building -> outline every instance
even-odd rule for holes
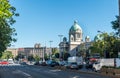
[[[77,21],[74,21],[74,23],[71,27],[69,31],[69,52],[71,56],[76,56],[76,55],[78,51],[78,47],[83,41],[83,35],[82,28],[79,26]]]
[[[41,47],[42,46],[38,43],[37,43],[33,46],[35,47],[30,47],[16,48],[8,48],[7,51],[11,51],[15,58],[17,55],[25,56],[24,57],[26,60],[29,56],[33,55],[31,56],[39,56],[40,58],[44,58],[44,55],[46,55],[50,57],[52,53],[50,53],[52,49],[59,49],[55,47],[54,48],[52,47],[53,48],[49,47],[45,47],[47,46]]]
[[[76,56],[78,53],[79,52],[82,50],[84,50],[84,51],[86,55],[86,51],[85,50],[89,48],[91,45],[90,37],[88,36],[85,37],[85,41],[83,41],[83,33],[82,29],[76,20],[75,22],[74,20],[74,23],[69,30],[69,40],[68,42],[65,36],[63,39],[63,43],[62,41],[59,45],[60,49],[60,56],[62,56],[65,50],[67,52],[72,56]]]
[[[9,48],[6,50],[12,52],[13,58],[15,58],[18,54],[18,49],[16,48]]]
[[[62,43],[61,41],[59,45],[60,47],[60,57],[63,58],[64,53],[68,53],[69,49],[69,42],[68,42],[66,37],[64,37]]]

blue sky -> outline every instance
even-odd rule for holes
[[[57,36],[61,34],[68,38],[68,35],[70,27],[73,25],[74,21],[74,20],[78,20],[78,24],[80,25],[83,30],[83,37],[88,36],[90,36],[91,40],[93,40],[95,35],[99,33],[97,33],[98,30],[107,32],[111,32],[114,31],[111,26],[111,21],[115,20],[115,16],[118,15],[118,0],[10,0],[11,4],[16,7],[18,13],[19,11],[20,15],[20,16],[16,18],[15,18],[17,22],[15,23],[13,27],[16,28],[16,31],[18,35],[16,36],[17,40],[17,42],[12,44],[16,46],[13,47],[33,47],[35,43],[41,43],[41,46],[45,46],[45,43],[49,48],[50,44],[49,41],[51,40],[53,41],[51,45],[51,46],[58,47],[59,41],[60,43],[60,38]]]

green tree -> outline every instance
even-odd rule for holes
[[[49,57],[46,52],[44,55],[45,60],[48,60],[49,58]]]
[[[115,34],[120,37],[120,33],[119,20],[119,16],[116,16],[116,20],[115,20],[111,22],[112,26],[112,28],[116,31]]]
[[[28,61],[33,61],[34,59],[33,55],[29,55],[31,56],[28,56]]]
[[[68,57],[70,57],[70,54],[68,53],[64,53],[64,58],[62,59],[67,60]]]
[[[92,53],[100,53],[100,54],[102,57],[105,56],[108,58],[112,57],[114,56],[112,55],[117,56],[116,54],[117,54],[115,50],[116,50],[116,47],[117,49],[119,45],[117,43],[118,39],[117,38],[114,34],[115,33],[111,33],[109,34],[104,32],[102,33],[97,35],[97,39],[96,37],[94,44],[93,42],[93,46],[90,47]]]
[[[4,51],[7,47],[11,45],[11,42],[15,42],[17,40],[12,36],[16,36],[18,34],[15,33],[15,29],[11,27],[16,21],[15,21],[13,17],[15,16],[19,16],[18,12],[17,14],[16,11],[15,7],[14,7],[10,4],[8,0],[0,0],[0,55],[1,55],[3,51],[4,53]]]
[[[118,57],[118,52],[120,52],[120,39],[117,39],[115,42],[115,43],[113,51],[114,53],[113,52],[112,57]]]
[[[54,54],[58,53],[58,49],[57,48],[53,48],[52,51],[52,55],[56,55]]]
[[[5,59],[13,58],[12,52],[8,51],[5,51],[2,56],[2,57],[0,58]]]
[[[86,54],[87,49],[85,47],[85,43],[81,43],[83,44],[80,44],[80,48],[78,49],[78,53],[76,55],[80,57],[81,56],[85,57],[86,55]]]
[[[55,57],[58,58],[59,58],[59,53],[55,53]]]
[[[37,55],[35,56],[34,57],[35,61],[39,61],[40,59],[41,58]]]
[[[26,56],[21,53],[19,54],[14,58],[17,60],[22,59]]]
[[[90,56],[91,55],[92,55],[96,53],[100,53],[100,56],[103,57],[104,57],[104,52],[103,54],[104,51],[102,42],[101,42],[97,41],[99,42],[95,42],[94,41],[93,46],[89,47],[89,48],[91,52]]]

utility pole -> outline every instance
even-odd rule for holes
[[[54,41],[49,41],[50,43],[50,54],[49,52],[50,59],[52,59],[51,56],[52,52],[51,43]]]
[[[120,0],[118,0],[119,11],[118,9],[119,13],[119,30],[118,28],[119,38],[120,36]]]
[[[45,47],[43,45],[43,62],[45,62],[44,54],[45,52],[45,48],[44,50]]]

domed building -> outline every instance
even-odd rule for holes
[[[69,52],[71,56],[75,56],[78,51],[78,47],[83,41],[83,34],[82,29],[76,20],[75,22],[74,20],[74,23],[71,27],[69,31]]]
[[[76,20],[75,22],[74,20],[74,24],[70,27],[69,32],[69,41],[67,41],[66,37],[64,37],[62,43],[61,41],[59,45],[60,53],[60,57],[63,57],[64,53],[66,52],[70,54],[70,56],[74,56],[78,55],[81,50],[88,49],[91,45],[90,37],[88,36],[85,37],[85,43],[83,40],[83,33],[82,29]]]

